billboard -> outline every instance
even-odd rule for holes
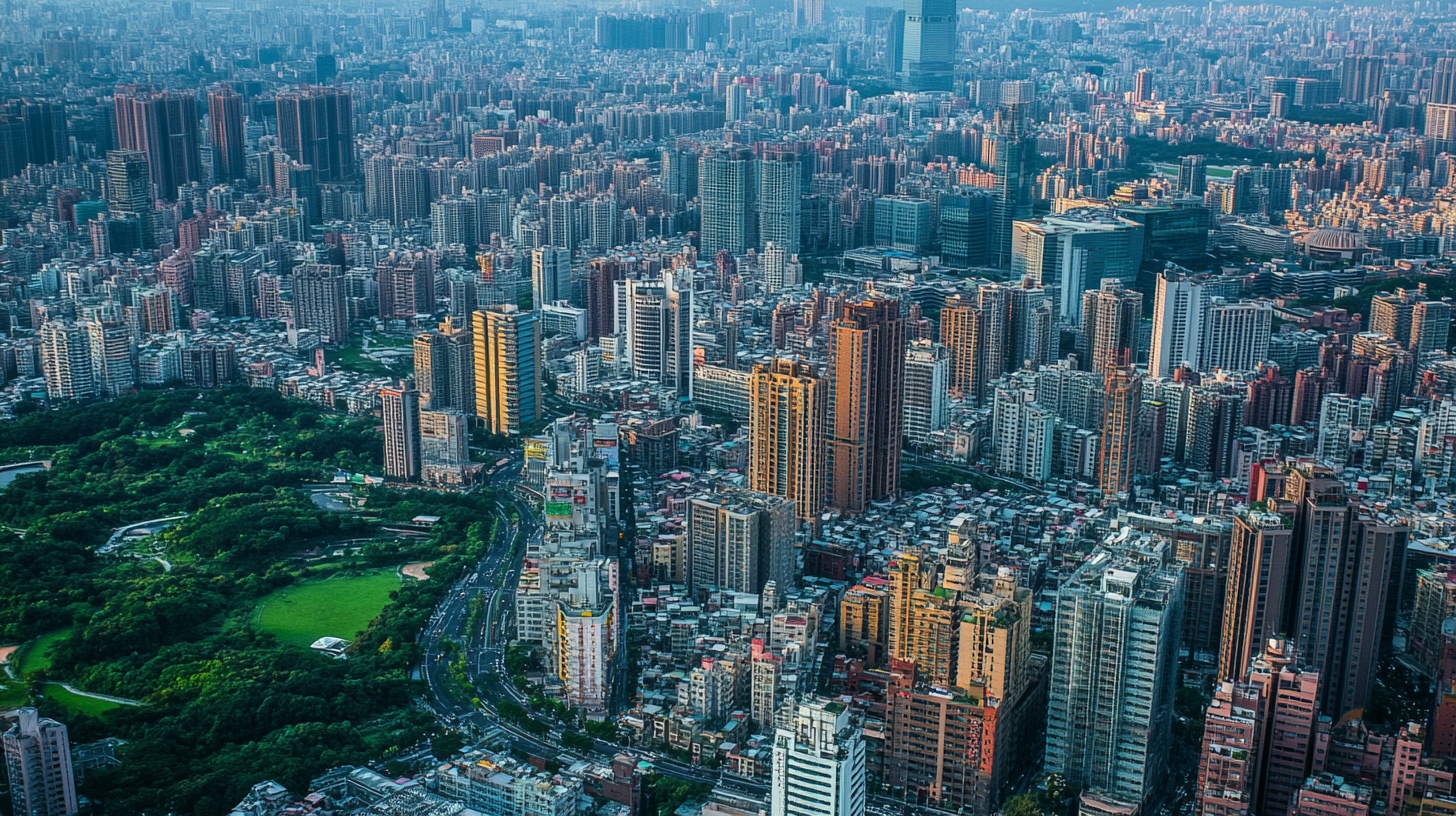
[[[572,515],[572,503],[568,501],[567,502],[549,501],[545,505],[545,513],[547,516],[564,517],[568,517]]]
[[[545,460],[547,451],[547,442],[545,439],[529,438],[524,441],[524,450],[525,458],[530,459]]]

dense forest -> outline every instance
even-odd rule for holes
[[[321,510],[298,486],[330,480],[338,468],[377,472],[380,442],[372,420],[335,415],[266,390],[229,389],[210,392],[149,392],[91,406],[33,413],[0,427],[0,463],[48,456],[50,470],[18,478],[0,494],[0,645],[52,635],[44,667],[29,672],[30,687],[58,678],[86,691],[139,700],[94,718],[39,698],[42,710],[69,723],[74,743],[111,735],[126,739],[120,767],[87,775],[83,791],[102,813],[173,812],[212,816],[226,812],[254,783],[269,777],[298,790],[327,767],[386,755],[435,734],[433,719],[409,707],[411,665],[419,660],[418,634],[451,581],[484,553],[496,531],[489,520],[496,498],[486,489],[467,495],[372,488],[358,514]],[[407,563],[432,560],[427,581],[405,581],[349,648],[348,660],[335,660],[257,630],[251,613],[268,593],[301,582]],[[98,554],[116,526],[189,513],[158,538],[166,559]],[[423,512],[442,517],[427,536],[397,540],[375,535],[376,522],[407,520]],[[344,540],[368,543],[331,552],[330,544]]]

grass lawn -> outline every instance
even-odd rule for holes
[[[50,652],[54,645],[70,634],[70,630],[59,630],[39,637],[24,651],[24,655],[16,670],[21,677],[25,677],[33,672],[48,669],[52,663]]]
[[[40,688],[45,697],[60,704],[73,712],[99,717],[112,710],[118,708],[121,704],[75,694],[56,684],[47,684]]]
[[[254,621],[259,630],[275,634],[281,643],[308,646],[320,637],[331,636],[352,640],[389,602],[389,593],[399,588],[400,580],[394,568],[369,571],[361,576],[337,577],[309,581],[274,592],[263,599],[255,614]]]
[[[0,711],[10,710],[24,705],[27,701],[28,697],[26,684],[22,682],[11,680],[7,677],[0,680]]]

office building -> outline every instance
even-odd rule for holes
[[[942,262],[953,269],[988,265],[991,261],[990,253],[993,245],[991,230],[994,218],[994,200],[987,190],[976,193],[942,196],[939,203],[937,238]]]
[[[1036,285],[1046,289],[1048,298],[1055,305],[1058,321],[1075,325],[1081,320],[1084,293],[1099,290],[1105,280],[1114,278],[1127,283],[1135,281],[1143,256],[1144,226],[1133,219],[1109,215],[1094,208],[1083,208],[1084,212],[1015,221],[1008,226],[1007,248],[1010,254],[1010,276],[1013,281],[1030,279]]]
[[[816,375],[812,364],[787,360],[775,360],[767,365],[755,365],[749,381],[749,486],[759,492],[784,498],[792,502],[797,516],[802,521],[815,522],[822,511],[827,490],[827,434],[829,382]]]
[[[508,304],[473,313],[472,332],[475,348],[475,413],[489,433],[516,436],[521,434],[523,428],[541,418],[540,333],[537,315],[523,312],[513,305]]]
[[[1049,684],[1045,771],[1060,774],[1070,788],[1091,791],[1136,810],[1152,804],[1162,795],[1171,743],[1174,690],[1177,684],[1177,653],[1182,611],[1182,573],[1173,558],[1171,541],[1160,537],[1140,537],[1126,529],[1109,540],[1066,580],[1057,592],[1055,634]]]
[[[699,159],[698,184],[700,200],[700,255],[709,259],[724,249],[735,255],[743,254],[749,247],[758,245],[756,226],[758,184],[755,175],[756,161],[751,151],[741,150],[708,150]]]
[[[195,182],[204,182],[200,153],[201,140],[196,96],[190,92],[158,90],[146,85],[128,85],[117,88],[114,96],[119,149],[144,153],[158,198],[175,201],[179,187]]]
[[[877,246],[923,255],[930,250],[932,219],[931,205],[929,201],[905,196],[885,196],[875,200],[874,217],[874,238]]]
[[[920,92],[940,91],[947,92],[952,91],[952,73],[957,36],[957,8],[953,0],[904,0],[904,22],[900,69],[902,87],[906,90]]]
[[[801,167],[797,153],[774,152],[766,155],[759,164],[758,197],[758,245],[761,250],[771,243],[790,256],[798,255],[801,233],[800,191],[801,185],[800,179]]]
[[[1198,155],[1189,155],[1181,158],[1175,188],[1179,192],[1192,196],[1202,197],[1207,190],[1207,174],[1205,157]]]
[[[987,258],[995,267],[1012,269],[1012,279],[1021,280],[1026,274],[1018,271],[1014,256],[1015,222],[1031,218],[1032,213],[1031,176],[1029,166],[1031,155],[1035,150],[1034,144],[1029,143],[1026,105],[1011,104],[998,107],[993,124],[994,163],[992,169],[994,177],[993,196],[993,219],[991,227],[992,250]],[[1036,281],[1044,286],[1053,285],[1043,278],[1037,276]]]
[[[659,384],[674,391],[680,399],[692,399],[692,293],[691,274],[683,270],[665,270],[658,282],[630,279],[625,282],[626,336],[634,377]]]
[[[78,811],[70,745],[66,726],[52,719],[41,717],[35,708],[26,707],[16,711],[19,720],[0,736],[0,747],[3,751],[11,802],[11,812],[20,816],[70,816]]]
[[[213,151],[213,180],[218,183],[247,179],[247,158],[244,145],[245,141],[241,96],[226,84],[208,89],[207,96],[210,138]]]
[[[867,801],[866,748],[861,729],[852,719],[849,707],[842,702],[812,699],[799,703],[791,726],[777,728],[774,736],[769,805],[769,816],[863,816]]]
[[[829,328],[829,352],[833,383],[832,423],[828,440],[829,505],[851,516],[864,511],[871,502],[894,496],[899,490],[900,450],[903,420],[905,323],[896,300],[872,297],[843,304]]]
[[[292,301],[294,322],[297,328],[311,330],[317,334],[321,346],[345,346],[349,342],[346,280],[343,268],[338,265],[310,263],[295,267],[292,276]]]
[[[352,180],[355,172],[353,108],[350,92],[332,87],[310,87],[281,92],[276,97],[280,147],[294,160],[312,167],[319,182],[343,182]]]
[[[381,389],[380,393],[384,433],[384,460],[386,476],[398,481],[416,481],[420,474],[420,416],[419,395],[409,380],[397,387]]]
[[[947,395],[949,384],[949,354],[944,345],[926,339],[912,341],[907,348],[904,369],[905,394],[904,399],[904,436],[910,444],[922,444],[928,441],[932,432],[945,429],[947,422]]]

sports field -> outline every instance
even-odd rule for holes
[[[273,634],[284,644],[307,646],[321,637],[330,636],[352,640],[389,602],[389,593],[399,588],[400,580],[394,567],[371,571],[361,576],[335,577],[308,581],[271,593],[261,601],[255,615],[255,624],[259,630]]]

